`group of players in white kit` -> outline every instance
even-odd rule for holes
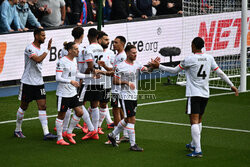
[[[47,51],[42,50],[40,46],[45,41],[45,32],[41,29],[35,29],[34,34],[35,39],[33,43],[27,46],[25,50],[25,70],[21,80],[21,84],[19,97],[21,104],[17,112],[17,118],[16,127],[14,134],[16,137],[25,138],[21,130],[22,121],[25,111],[32,100],[36,100],[39,108],[39,116],[44,132],[44,140],[57,138],[57,145],[65,145],[76,144],[73,131],[82,117],[87,126],[86,135],[82,137],[82,140],[91,139],[99,140],[99,134],[103,134],[101,127],[103,121],[106,117],[107,125],[112,123],[107,105],[110,99],[114,118],[114,130],[108,134],[108,141],[104,144],[111,144],[117,147],[121,140],[130,141],[130,151],[142,151],[144,150],[135,143],[135,120],[138,92],[137,84],[139,72],[151,72],[154,68],[159,68],[164,71],[175,73],[185,69],[187,72],[187,79],[186,96],[188,97],[187,106],[187,114],[190,114],[192,142],[185,146],[193,152],[187,156],[201,157],[202,153],[200,144],[201,120],[203,114],[209,97],[208,78],[211,69],[216,71],[222,79],[226,81],[231,87],[237,96],[238,90],[223,72],[219,68],[212,56],[202,53],[201,50],[204,46],[204,41],[198,37],[192,41],[192,50],[193,54],[189,56],[175,68],[167,67],[160,65],[160,58],[158,57],[149,61],[149,69],[136,61],[137,51],[135,45],[127,45],[125,49],[126,39],[122,36],[117,36],[114,40],[114,49],[117,54],[107,49],[109,45],[109,37],[105,32],[99,31],[93,28],[89,29],[88,34],[89,45],[84,49],[81,44],[84,36],[84,31],[82,27],[78,26],[72,30],[73,42],[66,42],[56,68],[56,81],[58,81],[57,92],[56,90],[58,115],[55,123],[56,125],[57,135],[49,134],[46,113],[46,95],[41,71],[42,69],[42,62],[48,53],[51,47],[52,40],[49,41]],[[90,108],[87,110],[84,105],[86,101],[90,101]],[[120,139],[119,134],[123,131],[124,136]],[[72,109],[74,110],[72,118],[70,120]],[[63,137],[66,137],[70,143],[66,142]]]

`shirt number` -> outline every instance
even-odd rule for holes
[[[202,64],[199,69],[198,74],[197,72],[197,77],[202,77],[202,79],[205,79],[207,75],[205,71],[202,71],[204,65]]]
[[[100,61],[103,57],[103,55],[98,56],[97,54],[95,57],[94,55],[96,65],[95,68],[100,70],[102,68],[98,65],[98,61]]]
[[[40,89],[41,95],[46,95],[45,89]]]

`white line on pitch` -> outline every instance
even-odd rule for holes
[[[165,124],[175,125],[184,126],[190,126],[189,124],[179,123],[170,122],[162,121],[147,120],[141,119],[136,119],[137,121],[146,122],[154,123]],[[168,100],[152,102],[146,103],[138,104],[138,106],[150,105],[153,104],[166,103],[180,101],[186,100],[186,98],[182,98],[178,99]],[[217,127],[207,126],[203,126],[203,128],[214,129],[223,130],[232,131],[243,132],[250,133],[250,131],[248,130],[235,129],[227,128]],[[209,95],[212,97],[217,96],[219,96],[233,94],[235,93],[233,92],[228,92],[230,93],[225,93]],[[17,121],[15,120],[10,120],[8,121],[4,121],[0,122],[0,124],[2,124],[13,123]],[[28,118],[22,120],[25,121],[40,119],[37,117],[32,117],[34,118]],[[58,116],[56,115],[48,115],[47,117],[49,118]],[[110,107],[109,109],[111,109]]]
[[[181,126],[190,126],[190,124],[178,123],[172,122],[160,121],[148,120],[140,119],[136,119],[136,121],[145,122],[153,123],[164,124],[176,125]],[[248,130],[235,129],[227,128],[217,127],[207,126],[202,126],[202,128],[214,129],[221,130],[231,131],[242,132],[250,133],[250,130]]]

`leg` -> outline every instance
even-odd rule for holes
[[[57,141],[63,140],[62,132],[63,128],[63,121],[65,117],[66,112],[60,111],[58,111],[58,115],[56,119],[55,126],[56,124],[57,134]]]
[[[67,131],[68,129],[69,124],[71,115],[72,109],[68,109],[63,120],[63,132]]]
[[[191,134],[195,149],[195,152],[199,153],[200,151],[201,153],[200,135],[199,122],[199,120],[200,114],[190,114],[191,131]]]
[[[101,102],[100,105],[100,111],[99,109],[100,112],[99,113],[100,115],[98,127],[101,128],[101,126],[107,114],[106,105],[106,103],[105,102]]]
[[[39,119],[42,125],[43,130],[44,134],[45,135],[49,134],[48,125],[47,117],[46,112],[46,99],[38,99],[40,100],[36,100],[39,112]]]
[[[92,122],[95,130],[97,131],[98,129],[99,115],[99,110],[98,105],[99,107],[99,101],[92,101],[91,103],[91,107],[92,113],[91,114],[92,118]]]
[[[21,104],[18,110],[17,111],[16,118],[17,116],[16,123],[16,128],[14,132],[14,136],[18,137],[19,138],[25,138],[25,137],[22,132],[22,127],[21,129],[22,124],[25,111],[28,107],[29,103],[22,100],[21,99]]]

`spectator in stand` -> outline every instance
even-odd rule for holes
[[[139,17],[145,19],[149,18],[141,12],[135,5],[134,0],[113,0],[112,3],[111,20],[113,20],[126,19],[130,21],[134,19],[132,18]]]
[[[0,33],[8,32],[12,32],[14,31],[13,29],[14,27],[15,30],[20,31],[24,31],[21,28],[19,21],[19,18],[16,10],[16,6],[19,0],[6,0],[1,4],[0,9]],[[12,24],[13,22],[13,27],[12,29]]]
[[[43,7],[45,6],[49,8],[51,8],[52,11],[51,14],[47,15],[43,15],[41,22],[42,26],[47,27],[54,27],[64,25],[65,18],[66,12],[65,5],[65,1],[63,0],[39,0],[38,3],[39,7]]]
[[[110,16],[112,5],[112,0],[105,0],[104,13],[104,20],[106,21],[110,20]]]
[[[149,17],[152,16],[152,0],[134,0],[136,4],[136,6],[142,13],[143,14]]]
[[[76,25],[93,24],[94,20],[94,18],[91,4],[90,0],[68,0],[69,5],[70,9],[69,22],[71,25]]]
[[[27,27],[26,29],[26,24],[29,23],[34,27],[32,28],[43,28],[40,23],[39,23],[37,19],[29,8],[29,6],[27,2],[27,0],[20,0],[17,6],[16,5],[18,15],[20,20],[20,25],[23,30],[26,31],[29,29]]]
[[[160,15],[175,14],[183,14],[182,7],[182,0],[153,0],[152,5],[153,3],[153,5],[156,9],[157,10],[156,15]]]
[[[34,15],[38,20],[40,22],[43,16],[44,15],[51,14],[52,12],[52,10],[45,5],[41,7],[39,7],[37,3],[39,1],[37,0],[28,0],[28,4],[30,9]]]

